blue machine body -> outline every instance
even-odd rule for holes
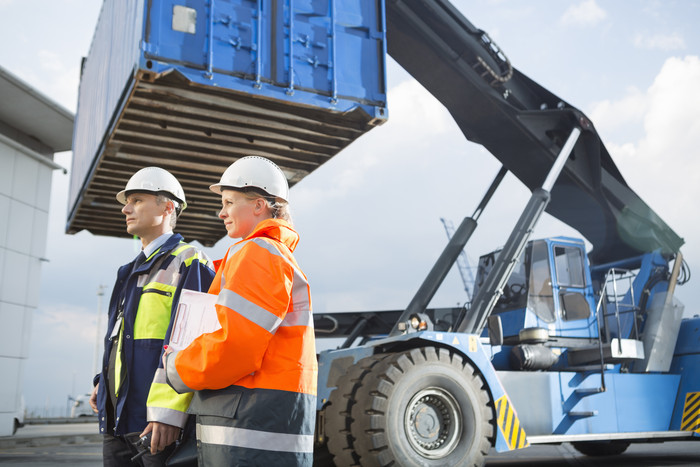
[[[640,356],[597,357],[599,334],[611,348],[610,339],[637,341],[652,315],[659,312],[656,296],[665,297],[668,290],[669,259],[657,251],[612,264],[590,267],[583,241],[566,236],[530,241],[506,286],[512,288],[496,306],[493,316],[499,317],[505,343],[492,345],[487,331],[480,336],[434,330],[432,323],[424,330],[395,336],[377,335],[361,346],[324,351],[319,356],[319,393],[317,410],[321,411],[328,400],[338,377],[352,364],[367,356],[427,346],[446,348],[468,360],[481,376],[494,406],[497,429],[494,446],[498,452],[513,449],[512,430],[502,422],[498,401],[507,401],[514,423],[525,431],[529,443],[558,442],[577,439],[604,440],[622,433],[631,440],[637,435],[646,439],[684,433],[700,440],[700,318],[682,320],[668,370],[637,370],[633,359]],[[512,356],[521,345],[519,330],[528,328],[547,329],[548,342],[534,344],[552,357],[545,368],[524,368]],[[600,290],[610,269],[618,270],[617,277],[627,277],[627,288],[620,282],[616,296],[594,294],[594,280]],[[495,252],[480,259],[477,283],[487,272]],[[573,353],[594,349],[592,361],[577,362]],[[605,315],[605,322],[599,326],[598,317]],[[625,310],[616,316],[614,306]],[[540,289],[543,283],[548,286],[545,294]],[[599,302],[607,307],[596,311]]]
[[[700,317],[696,316],[682,321],[672,363],[670,373],[682,375],[670,429],[689,431],[694,431],[696,437],[700,437],[700,371],[697,370],[700,366]]]
[[[335,388],[332,382],[336,381],[340,373],[346,370],[349,366],[363,358],[381,352],[388,352],[400,347],[404,349],[407,344],[412,348],[427,346],[445,347],[461,354],[471,362],[483,378],[487,392],[493,401],[502,403],[497,405],[498,409],[505,415],[497,418],[501,420],[496,435],[496,441],[494,447],[499,452],[511,450],[519,433],[518,430],[507,430],[505,427],[506,419],[510,425],[518,426],[516,408],[508,401],[508,397],[500,381],[496,371],[489,361],[488,354],[484,349],[478,336],[466,334],[445,332],[426,332],[384,338],[371,341],[368,345],[339,350],[330,350],[319,353],[319,382],[317,402],[317,410],[321,410],[327,402],[331,392]]]
[[[664,375],[605,373],[606,390],[600,393],[601,375],[595,372],[557,372],[549,371],[536,373],[526,372],[498,372],[499,376],[506,388],[518,412],[528,437],[559,435],[582,435],[666,431],[672,429],[671,422],[681,375],[669,374]]]
[[[633,270],[637,271],[629,289],[624,294],[620,301],[621,307],[619,315],[619,324],[611,321],[618,318],[612,316],[608,316],[611,337],[627,338],[638,333],[638,329],[635,325],[635,315],[632,311],[635,307],[645,308],[649,302],[650,297],[658,294],[665,293],[668,289],[668,282],[666,278],[668,271],[668,262],[660,252],[656,251],[646,254],[616,262],[592,266],[591,273],[593,280],[603,283],[607,272],[612,269],[621,270]]]
[[[556,237],[531,242],[525,250],[507,283],[503,294],[493,312],[501,317],[504,336],[517,336],[521,329],[530,328],[546,328],[552,334],[562,337],[581,338],[597,338],[598,331],[595,313],[595,300],[589,268],[586,267],[585,243],[581,240],[567,237]],[[489,272],[499,251],[495,251],[480,258],[474,295]],[[585,311],[576,313],[568,313],[563,303],[565,295],[568,299],[575,295],[585,306]]]

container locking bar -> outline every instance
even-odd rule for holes
[[[541,188],[534,190],[530,199],[499,255],[492,269],[474,299],[464,319],[458,328],[458,332],[480,334],[514,268],[537,222],[550,200],[550,192],[575,145],[581,133],[580,128],[574,127],[551,168]]]

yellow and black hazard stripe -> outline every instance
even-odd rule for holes
[[[692,431],[700,434],[700,392],[688,392],[686,396],[683,414],[681,424],[681,431]]]
[[[521,426],[518,417],[506,395],[504,395],[495,402],[498,426],[504,437],[510,450],[520,449],[530,446],[526,434],[524,430]]]

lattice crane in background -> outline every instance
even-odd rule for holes
[[[462,250],[459,255],[456,261],[459,273],[461,277],[467,297],[467,301],[471,302],[475,282],[474,275],[469,263],[468,257],[465,250]],[[449,242],[454,234],[455,228],[451,220],[440,217],[440,219],[443,224]]]

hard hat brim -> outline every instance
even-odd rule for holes
[[[217,184],[210,185],[209,189],[213,192],[219,194],[221,194],[223,190],[223,186],[224,187],[229,185],[222,185],[221,183],[217,183]]]
[[[180,212],[185,210],[187,206],[186,202],[181,200],[174,196],[170,193],[166,191],[153,191],[142,189],[144,190],[122,190],[117,193],[116,197],[117,201],[123,205],[127,205],[127,197],[132,193],[141,193],[150,194],[155,196],[160,195],[164,196],[178,203],[180,210]]]
[[[126,190],[121,190],[121,191],[117,193],[116,197],[117,201],[123,205],[126,205]]]

